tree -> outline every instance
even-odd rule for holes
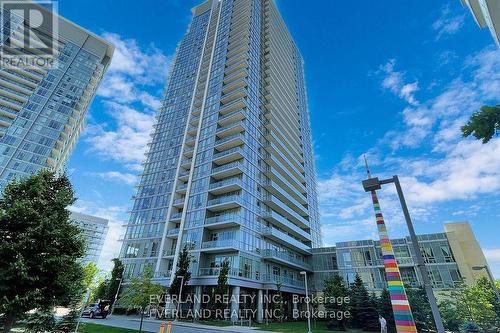
[[[224,296],[228,294],[229,291],[228,278],[230,267],[229,261],[224,260],[220,268],[219,273],[217,284],[216,289],[215,287],[214,294],[216,300],[218,296],[220,301],[215,301],[215,308],[224,310],[227,305],[222,301]]]
[[[152,283],[151,280],[153,276],[153,269],[147,265],[140,277],[135,277],[131,279],[130,284],[126,287],[120,300],[120,304],[130,309],[139,309],[141,316],[139,332],[142,332],[143,318],[145,309],[152,304],[152,299],[158,299],[165,292],[165,288],[161,285]]]
[[[468,137],[472,134],[477,140],[482,140],[483,143],[486,143],[491,140],[493,136],[497,134],[500,130],[500,104],[495,106],[482,106],[480,110],[472,115],[469,120],[468,123],[461,128],[464,137]]]
[[[396,329],[393,310],[390,296],[390,292],[386,289],[384,289],[378,299],[377,305],[378,311],[381,316],[385,318],[387,325],[388,332],[396,332]]]
[[[70,222],[70,215],[66,207],[72,204],[75,200],[71,183],[65,175],[58,177],[52,172],[44,170],[37,174],[18,181],[14,180],[5,187],[0,203],[0,274],[0,313],[4,314],[4,332],[10,332],[14,323],[28,311],[35,309],[50,309],[56,305],[67,306],[74,297],[80,297],[83,289],[83,269],[78,261],[84,254],[84,240],[78,228]]]
[[[284,318],[285,311],[284,310],[284,302],[281,289],[282,287],[282,283],[280,282],[279,284],[278,282],[276,286],[277,290],[277,294],[272,298],[273,304],[272,302],[273,314],[280,322],[283,322]]]
[[[110,281],[104,277],[102,277],[98,282],[96,287],[91,296],[91,300],[94,301],[102,299],[106,299],[107,291],[108,290]]]
[[[349,291],[345,284],[343,279],[340,275],[336,274],[326,278],[324,284],[324,293],[325,299],[336,299],[348,297]],[[328,324],[328,328],[331,330],[335,329],[342,331],[346,331],[347,327],[347,319],[343,315],[348,309],[348,304],[343,302],[325,302],[325,310],[330,314],[336,314],[336,319],[331,320]],[[341,319],[337,319],[337,314],[342,313]]]
[[[443,324],[447,330],[455,332],[459,331],[460,327],[463,322],[460,318],[456,310],[454,303],[448,299],[443,299],[439,304],[439,309],[443,322]]]
[[[113,268],[111,273],[111,277],[107,286],[106,294],[105,294],[104,298],[113,302],[115,298],[119,288],[123,273],[124,269],[123,263],[118,259],[116,258],[112,260],[113,264]]]
[[[188,252],[187,245],[185,245],[179,255],[177,263],[177,268],[174,279],[171,283],[168,293],[172,296],[178,296],[181,288],[181,282],[183,289],[187,283],[190,279],[192,273],[188,271],[191,260]]]
[[[409,286],[405,286],[406,291],[408,300],[411,307],[412,313],[418,332],[425,331],[435,330],[435,325],[433,317],[431,308],[425,291],[423,287],[414,288]]]

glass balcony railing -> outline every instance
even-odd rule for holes
[[[231,195],[229,196],[225,196],[210,200],[207,203],[208,206],[211,206],[223,204],[233,202],[241,203],[241,196],[239,195]]]
[[[264,235],[272,236],[275,240],[282,242],[280,243],[285,243],[286,245],[291,246],[302,251],[307,252],[310,248],[311,247],[301,242],[281,231],[271,227],[265,227],[267,228],[263,228],[262,233]]]
[[[236,239],[230,239],[226,240],[220,240],[203,242],[202,245],[202,249],[226,248],[229,248],[238,249],[239,243]]]
[[[290,277],[287,277],[275,275],[264,275],[262,278],[263,281],[267,283],[274,283],[278,284],[278,283],[289,286],[298,287],[302,287],[302,289],[305,285],[305,284],[303,280],[297,280]]]
[[[276,259],[283,262],[287,262],[295,265],[301,267],[311,270],[311,265],[297,258],[288,252],[269,249],[265,249],[261,251],[261,253],[262,257]]]
[[[205,225],[211,225],[221,223],[230,222],[234,222],[239,223],[241,220],[241,216],[236,214],[223,214],[221,215],[208,218],[205,219]]]
[[[238,161],[234,162],[232,162],[212,169],[212,174],[218,173],[235,168],[239,168],[242,169],[243,167],[243,163]]]
[[[243,187],[242,179],[238,177],[233,177],[235,178],[230,178],[220,181],[210,184],[209,187],[210,190],[216,189],[232,185],[236,185],[241,188],[242,187]]]

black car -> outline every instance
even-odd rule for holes
[[[86,307],[82,313],[82,318],[83,316],[87,316],[90,318],[98,318],[96,317],[106,318],[109,313],[111,301],[101,300],[99,302],[90,304],[88,307]]]

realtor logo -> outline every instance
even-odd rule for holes
[[[1,61],[0,66],[5,67],[52,67],[54,56],[57,51],[57,17],[55,14],[56,6],[56,2],[52,1],[39,1],[35,3],[30,1],[20,0],[2,0],[0,3],[0,20]]]

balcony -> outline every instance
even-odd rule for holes
[[[218,128],[217,128],[216,133],[220,138],[227,136],[236,134],[241,132],[245,130],[245,122],[246,121],[243,120],[225,125]]]
[[[286,217],[302,228],[309,228],[309,221],[303,217],[293,210],[280,200],[271,194],[263,195],[263,201],[270,207]]]
[[[297,237],[301,238],[302,240],[309,241],[311,240],[311,235],[306,231],[297,226],[288,220],[284,217],[273,211],[263,212],[262,217],[266,220],[278,225],[283,229]]]
[[[182,208],[184,206],[185,198],[181,198],[174,200],[173,205],[174,207],[178,208]]]
[[[181,161],[181,167],[186,168],[190,167],[192,162],[192,158],[186,158]]]
[[[235,268],[230,268],[228,274],[228,276],[237,277],[249,278],[250,279],[259,280],[259,276],[254,272],[250,270],[246,270]],[[220,274],[221,267],[214,267],[212,268],[200,268],[199,271],[199,276],[203,276],[218,277]]]
[[[302,216],[309,216],[308,209],[291,195],[277,183],[268,179],[263,182],[264,187],[271,193],[282,201],[289,207]]]
[[[247,92],[245,88],[240,88],[236,90],[235,90],[230,93],[226,94],[222,96],[220,102],[223,104],[227,104],[236,100],[247,96]]]
[[[222,229],[226,228],[235,227],[239,226],[241,222],[241,218],[239,215],[235,214],[222,214],[222,215],[206,218],[204,223],[206,228],[212,230]]]
[[[169,250],[165,250],[163,256],[165,258],[173,258],[175,254],[175,249],[171,249]]]
[[[189,171],[181,171],[179,174],[179,180],[186,181],[188,180],[189,176]]]
[[[222,90],[223,94],[227,94],[237,89],[242,88],[246,88],[248,84],[247,84],[246,80],[242,78],[242,79],[237,80],[232,82],[229,84],[224,85]]]
[[[179,228],[175,228],[175,229],[168,230],[167,233],[167,237],[170,238],[176,238],[180,235],[179,234],[180,229]]]
[[[262,278],[264,283],[281,284],[287,286],[295,287],[304,288],[305,286],[304,280],[299,280],[293,279],[289,277],[286,277],[274,275],[264,275]]]
[[[229,239],[231,240],[223,240],[211,241],[203,242],[202,245],[202,251],[205,252],[215,253],[218,252],[222,252],[230,250],[238,251],[239,249],[239,243],[238,241],[234,239]]]
[[[180,221],[182,216],[182,213],[180,212],[178,213],[171,214],[170,222],[171,221]]]
[[[210,200],[207,203],[207,209],[211,210],[212,211],[219,211],[228,210],[234,208],[241,207],[242,203],[242,200],[240,195],[232,195],[228,196],[225,196]]]
[[[264,259],[271,261],[301,270],[313,271],[311,265],[301,260],[296,258],[295,256],[291,255],[287,252],[273,250],[269,249],[264,249],[266,250],[262,250],[261,255]]]
[[[243,172],[243,163],[239,161],[235,161],[237,162],[228,163],[212,169],[212,177],[216,179],[221,179],[229,177],[234,176]]]
[[[217,153],[216,152],[213,156],[213,162],[217,164],[218,165],[226,164],[243,158],[243,149],[240,147],[237,147]]]
[[[294,250],[303,254],[309,254],[310,246],[307,245],[299,241],[285,233],[275,228],[269,227],[265,227],[262,231],[263,236],[266,237],[293,249]]]
[[[233,177],[216,182],[209,185],[209,193],[211,193],[215,195],[218,195],[224,193],[233,192],[235,191],[243,188],[243,184],[241,178],[237,177]]]
[[[187,183],[185,184],[181,184],[178,186],[177,187],[176,192],[180,193],[185,194],[187,190],[188,185]]]
[[[240,109],[233,111],[223,116],[219,116],[218,123],[221,127],[225,126],[232,123],[245,119],[245,109]]]
[[[236,110],[245,108],[246,106],[245,100],[244,98],[240,98],[240,99],[234,101],[230,103],[226,103],[219,108],[219,114],[224,115]]]
[[[170,278],[172,270],[167,270],[165,271],[154,272],[153,279],[159,279]]]
[[[220,139],[219,139],[215,141],[215,148],[220,151],[222,151],[233,148],[239,146],[240,146],[245,143],[245,138],[244,134],[238,133],[236,133]]]

